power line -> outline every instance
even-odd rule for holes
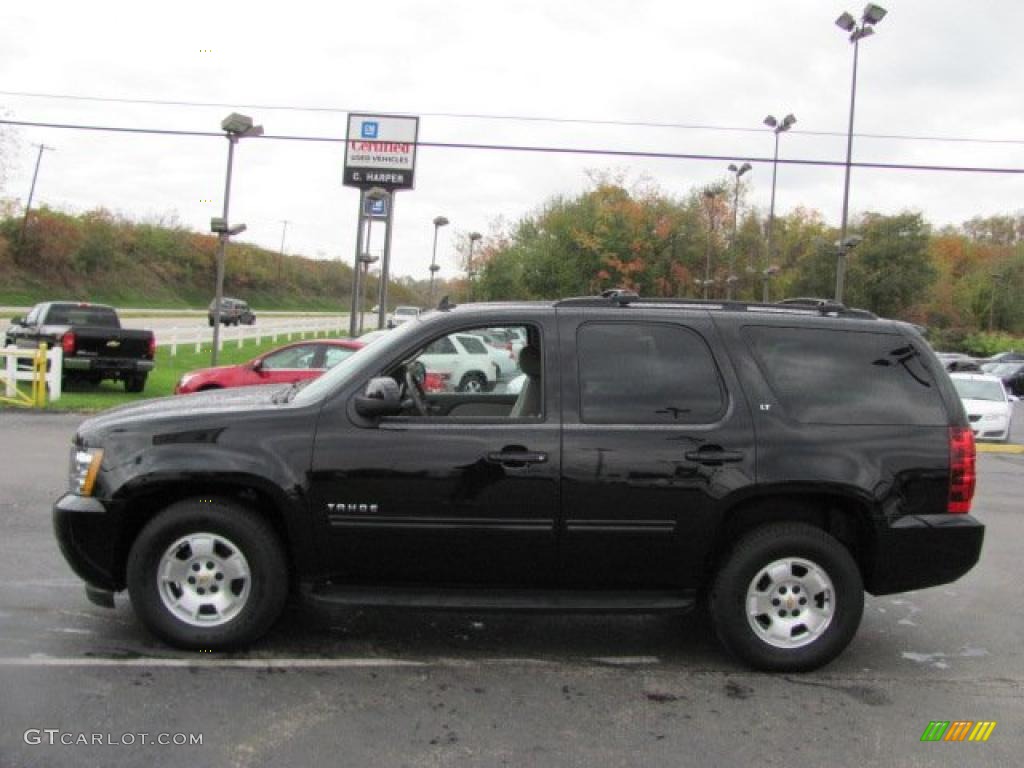
[[[582,155],[674,160],[695,160],[699,161],[772,163],[774,158],[745,155],[718,155],[695,153],[659,152],[602,148],[563,147],[532,145],[485,144],[461,142],[440,142],[418,141],[415,146],[430,148]],[[37,122],[0,119],[0,124],[59,129],[198,137],[224,137],[224,133],[194,131]],[[901,163],[877,163],[854,161],[849,166],[865,169],[967,173],[1006,174],[1015,175],[1024,174],[1024,168],[911,164]],[[346,139],[338,137],[267,134],[246,140],[264,140],[345,143]],[[787,158],[776,162],[791,165],[826,167],[846,167],[845,161]]]
[[[587,125],[619,127],[715,131],[720,132],[764,133],[764,128],[670,122],[559,117],[531,115],[479,113],[388,111],[394,115],[456,119]],[[44,99],[163,106],[308,112],[313,113],[345,114],[377,111],[342,107],[306,106],[275,104],[252,104],[90,96],[86,95],[44,93],[0,90],[0,95]],[[1024,140],[906,134],[853,133],[855,137],[872,139],[1008,145],[1024,145]],[[796,129],[791,133],[813,136],[846,137],[847,132],[803,129]]]

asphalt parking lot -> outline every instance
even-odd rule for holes
[[[63,492],[69,440],[82,416],[0,412],[0,517],[4,522],[0,561],[0,766],[370,766],[449,766],[826,765],[833,766],[1018,765],[1024,742],[1024,617],[1019,590],[1024,574],[1024,454],[980,454],[975,513],[988,527],[982,562],[956,584],[899,596],[869,598],[860,632],[843,657],[822,671],[797,677],[750,673],[723,654],[700,616],[577,617],[338,611],[294,604],[272,634],[245,655],[179,653],[153,641],[138,626],[124,596],[113,611],[91,606],[57,549],[50,527],[50,505]],[[921,734],[931,720],[997,721],[987,743],[921,743]],[[143,744],[164,734],[202,735],[202,745]],[[1018,404],[1016,442],[1024,443],[1024,404]]]

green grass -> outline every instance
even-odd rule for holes
[[[60,399],[47,404],[46,411],[97,411],[132,402],[173,394],[174,386],[184,372],[210,366],[211,344],[202,345],[200,353],[196,354],[194,345],[178,345],[176,356],[170,355],[170,347],[164,346],[158,348],[155,369],[149,374],[144,392],[133,394],[125,392],[123,383],[115,381],[105,381],[95,387],[84,385],[65,388]],[[239,349],[236,341],[224,342],[218,363],[222,365],[230,365],[247,361],[263,352],[289,342],[281,336],[276,342],[267,339],[257,344],[252,340]],[[12,410],[14,406],[0,405],[0,409]],[[21,384],[22,391],[27,391],[27,381]]]

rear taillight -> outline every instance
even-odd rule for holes
[[[448,390],[451,377],[450,373],[427,372],[424,377],[423,386],[424,391],[428,393],[437,393],[444,392]]]
[[[75,334],[69,331],[62,336],[61,343],[63,354],[66,356],[70,356],[74,355],[76,348],[76,341]]]
[[[950,473],[948,504],[947,511],[952,514],[969,513],[975,489],[976,479],[976,455],[974,437],[970,428],[960,427],[951,427],[949,431]]]
[[[155,336],[150,335],[148,342],[148,350],[147,355],[149,359],[154,359],[157,347],[156,340]]]

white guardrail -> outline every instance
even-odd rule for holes
[[[0,357],[4,358],[5,363],[0,373],[4,388],[0,401],[7,404],[31,407],[44,407],[47,400],[54,401],[61,397],[62,350],[59,346],[49,349],[42,347],[37,349],[21,348],[11,345],[0,349]],[[23,393],[18,386],[18,382],[30,382],[30,394]]]
[[[234,344],[241,349],[247,341],[256,343],[268,338],[273,342],[281,341],[288,342],[297,339],[337,336],[347,333],[348,319],[343,317],[325,317],[286,321],[280,323],[228,326],[222,326],[219,341],[219,347],[222,351],[226,344]],[[159,328],[154,331],[157,345],[163,347],[170,347],[169,351],[172,356],[176,355],[178,346],[193,346],[196,353],[200,352],[201,345],[213,343],[213,327],[198,326]]]

